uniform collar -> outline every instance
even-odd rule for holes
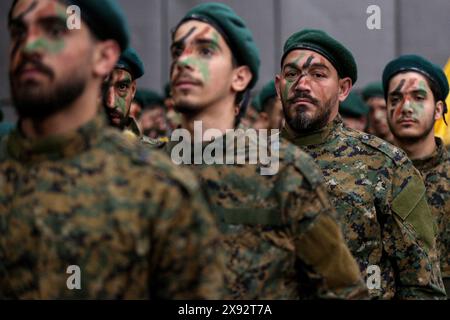
[[[337,117],[330,123],[323,128],[319,130],[309,133],[303,134],[299,134],[296,132],[286,123],[285,127],[282,129],[281,136],[287,139],[295,144],[295,145],[302,146],[318,145],[327,142],[331,137],[334,134],[344,125],[341,118],[338,114]]]
[[[441,139],[437,137],[435,137],[436,144],[436,148],[435,150],[431,155],[421,159],[412,160],[413,163],[415,167],[421,171],[425,170],[429,170],[432,169],[437,166],[441,163],[445,162],[448,158],[448,153]]]
[[[41,139],[32,140],[25,137],[21,131],[19,126],[9,135],[7,142],[7,151],[10,156],[22,162],[35,163],[48,160],[57,160],[72,157],[90,148],[98,142],[102,133],[106,128],[106,120],[104,115],[100,114],[93,119],[76,130],[65,134],[52,136]]]

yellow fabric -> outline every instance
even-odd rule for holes
[[[450,145],[450,127],[445,124],[442,118],[435,123],[435,135],[443,140],[445,145]],[[450,84],[450,57],[444,69],[444,71],[446,75],[449,82]],[[450,110],[446,113],[445,118],[447,123],[450,124]],[[450,108],[450,94],[447,98],[446,102],[448,107]]]

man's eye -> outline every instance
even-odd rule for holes
[[[416,96],[416,100],[420,101],[424,101],[425,99],[425,97],[421,95],[417,95],[419,96]]]
[[[124,91],[128,89],[128,86],[125,84],[120,84],[118,87],[118,88],[120,91]]]
[[[213,50],[212,49],[208,47],[205,47],[200,49],[200,54],[204,56],[211,56],[213,54]]]
[[[288,78],[292,78],[296,77],[298,73],[295,71],[289,71],[285,72],[285,77]]]
[[[175,58],[173,59],[180,57],[183,51],[181,48],[176,48],[172,49],[172,58]]]
[[[322,73],[317,72],[313,72],[312,74],[314,78],[319,78],[317,79],[325,78],[325,75]]]
[[[395,105],[396,104],[398,103],[400,99],[398,98],[391,98],[391,104]]]
[[[66,26],[59,24],[53,24],[49,26],[48,26],[46,31],[48,35],[52,38],[59,38],[65,34],[67,30]]]

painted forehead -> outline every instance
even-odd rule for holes
[[[407,92],[417,90],[424,90],[428,92],[431,92],[428,82],[425,76],[419,73],[415,72],[407,72],[403,73],[400,73],[396,75],[390,80],[389,85],[389,93],[396,92]]]
[[[12,11],[11,20],[20,19],[24,21],[29,20],[33,18],[41,17],[54,16],[58,16],[66,20],[66,8],[63,4],[56,0],[19,0]]]
[[[129,81],[131,82],[133,80],[130,72],[124,69],[114,69],[112,73],[112,77],[113,81]]]
[[[292,50],[286,57],[283,62],[283,68],[288,64],[290,65],[294,65],[301,69],[307,68],[313,64],[320,64],[324,65],[330,69],[334,69],[333,65],[323,56],[315,51],[309,50]]]
[[[195,39],[207,39],[216,41],[220,45],[224,45],[225,41],[218,31],[211,25],[200,21],[190,20],[180,25],[180,26],[176,31],[174,37],[173,43],[180,42],[184,42],[188,43],[193,41]]]

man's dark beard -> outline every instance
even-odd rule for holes
[[[175,103],[174,106],[174,110],[179,113],[186,116],[193,116],[197,114],[204,109],[199,107],[200,106],[195,106],[191,104],[187,103]]]
[[[319,113],[314,117],[312,118],[306,115],[306,113],[300,108],[298,108],[295,117],[291,117],[288,113],[287,107],[283,101],[283,112],[285,116],[285,120],[291,129],[298,133],[308,133],[316,131],[321,129],[326,126],[329,120],[331,112],[332,103],[325,103],[322,108],[320,102],[304,92],[300,92],[292,98],[288,100],[288,105],[293,104],[296,99],[307,99],[318,108]]]
[[[10,73],[10,82],[13,104],[20,118],[43,119],[65,109],[71,105],[75,100],[81,96],[85,89],[86,85],[86,79],[83,79],[79,74],[72,75],[63,81],[56,83],[53,87],[48,90],[38,88],[36,84],[28,83],[23,85],[19,85],[15,83],[17,71],[14,75]],[[45,73],[53,80],[55,75],[50,71],[45,72],[41,71]]]

